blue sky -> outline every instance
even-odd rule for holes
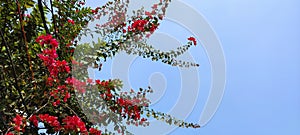
[[[181,1],[189,5],[203,16],[215,32],[221,42],[226,62],[226,83],[225,92],[219,108],[212,119],[203,128],[197,129],[184,129],[178,128],[170,133],[175,135],[180,134],[193,134],[218,135],[222,134],[235,135],[264,135],[268,134],[277,135],[296,135],[300,134],[300,38],[300,1],[294,0],[277,1],[265,0],[229,0],[225,1],[209,0],[186,0]],[[148,60],[136,58],[128,68],[130,87],[135,88],[146,87],[150,84],[159,89],[161,93],[153,97],[155,101],[151,107],[161,111],[168,112],[180,103],[176,102],[181,93],[186,91],[180,85],[182,77],[178,68],[167,66],[161,63],[154,63]],[[211,83],[211,70],[210,63],[204,48],[201,45],[191,49],[190,53],[194,58],[201,65],[198,70],[199,84],[197,99],[193,105],[192,110],[187,116],[187,121],[198,122],[208,94]],[[178,38],[178,42],[184,43],[186,37],[192,35],[188,31],[177,29],[184,32],[172,32],[176,26],[168,25],[162,25],[161,31],[168,32],[173,37]],[[107,66],[103,71],[111,71],[111,67]],[[100,74],[99,76],[104,78],[110,75]],[[189,80],[192,85],[194,80]],[[110,61],[106,65],[114,63]],[[181,105],[182,108],[189,105]],[[87,4],[92,4],[88,0]]]
[[[295,135],[300,134],[300,62],[299,58],[300,44],[299,33],[300,35],[299,1],[288,0],[286,1],[274,1],[268,0],[260,1],[256,0],[248,1],[228,0],[223,2],[211,0],[209,1],[185,1],[203,14],[214,29],[222,43],[226,59],[227,67],[227,81],[225,93],[219,109],[210,123],[196,133],[203,134],[231,134],[236,135],[241,134],[248,135],[263,135],[267,134],[280,135],[284,134]]]

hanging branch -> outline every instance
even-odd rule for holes
[[[40,12],[41,18],[43,22],[44,27],[47,34],[50,34],[49,30],[47,26],[44,12],[42,2],[42,0],[38,0],[38,7]]]

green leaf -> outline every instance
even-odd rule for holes
[[[1,50],[2,51],[4,51],[2,52],[6,51],[6,47],[4,45]]]
[[[33,2],[35,1],[30,1],[25,4],[25,8],[29,8],[33,7],[35,3]]]

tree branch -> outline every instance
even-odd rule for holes
[[[43,105],[43,106],[38,109],[27,118],[33,117],[32,116],[36,113],[37,113],[42,109],[47,106],[50,100],[50,98],[49,96],[47,103]]]
[[[13,74],[15,82],[14,81],[15,85],[15,86],[21,99],[21,101],[24,106],[26,112],[28,113],[28,110],[24,99],[21,92],[20,88],[18,84],[18,80],[17,78],[15,66],[11,57],[11,53],[10,52],[9,47],[5,39],[2,31],[0,31],[0,34],[2,38],[4,45],[5,45],[9,60],[10,61],[13,72]]]
[[[40,12],[41,18],[43,22],[44,27],[47,34],[50,34],[49,30],[47,26],[44,12],[42,2],[42,0],[38,0],[38,7]]]
[[[54,28],[54,34],[57,39],[58,37],[56,30],[57,31],[56,21],[56,17],[55,19],[53,8],[53,4],[52,0],[50,0],[51,10],[52,17]]]

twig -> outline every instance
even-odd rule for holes
[[[46,107],[46,106],[49,102],[50,98],[48,98],[48,100],[46,104],[45,104],[34,112],[34,113],[31,114],[29,118],[31,117],[38,112],[43,108]]]
[[[5,135],[9,133],[8,132],[13,128],[11,127],[6,131]]]
[[[65,106],[66,107],[72,111],[76,116],[78,116],[77,113],[66,104],[64,104]]]

